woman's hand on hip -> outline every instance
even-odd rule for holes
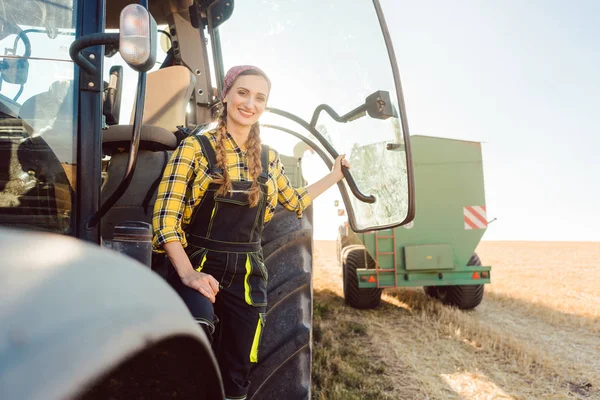
[[[181,280],[183,284],[197,291],[209,299],[213,303],[215,302],[215,298],[219,291],[219,283],[212,275],[196,271],[192,269],[181,276]]]

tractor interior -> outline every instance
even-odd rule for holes
[[[0,81],[0,225],[71,234],[71,219],[76,207],[74,193],[77,188],[77,129],[74,100],[77,96],[73,89],[74,69],[69,57],[68,48],[75,38],[74,22],[75,16],[73,2],[66,0],[50,3],[43,1],[30,1],[22,8],[17,1],[2,1],[0,40],[6,50],[2,60]],[[173,62],[173,48],[166,59],[160,60],[148,75],[142,132],[137,172],[132,184],[117,204],[102,221],[105,239],[110,240],[114,222],[122,219],[149,221],[158,177],[176,143],[174,132],[188,125],[188,109],[195,87],[195,74],[188,68]],[[107,48],[105,62],[107,66],[104,77],[102,149],[104,154],[102,198],[109,196],[119,183],[125,170],[135,107],[131,110],[131,115],[121,115],[122,98],[131,100],[131,93],[123,94],[124,80],[136,77],[124,62],[111,63],[111,57],[117,53]],[[115,31],[119,24],[119,12],[128,2],[112,2],[108,3],[106,27],[107,31]],[[160,2],[153,2],[152,11],[161,18],[158,22],[167,24]]]

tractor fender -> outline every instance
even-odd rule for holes
[[[49,233],[31,232],[0,228],[0,398],[5,400],[20,399],[62,399],[73,398],[121,363],[148,348],[174,338],[184,338],[193,351],[201,355],[199,362],[211,371],[198,378],[209,380],[215,398],[224,398],[218,368],[206,336],[194,321],[184,303],[165,281],[147,267],[132,259],[116,252],[69,237]]]

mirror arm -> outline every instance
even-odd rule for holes
[[[16,55],[18,43],[19,40],[22,40],[24,44],[25,48],[25,52],[24,57],[28,59],[31,55],[31,44],[29,39],[26,33],[28,32],[35,31],[37,30],[31,29],[26,29],[28,30],[23,30],[17,34],[17,35],[14,41],[13,48],[13,55]]]
[[[327,112],[334,120],[341,123],[345,123],[353,119],[356,115],[366,111],[368,106],[365,104],[359,106],[351,111],[340,117],[331,107],[325,104],[320,104],[322,105],[317,106],[313,113],[313,115],[311,119],[310,126],[314,128],[318,120],[320,113],[323,111]]]
[[[344,123],[350,121],[351,121],[361,114],[366,112],[367,108],[367,104],[362,104],[364,105],[359,106],[341,117]]]
[[[267,110],[275,114],[289,119],[299,124],[311,133],[327,151],[331,155],[334,160],[340,155],[333,147],[320,133],[316,128],[297,116],[288,112],[279,109],[268,107]],[[342,166],[342,172],[354,196],[361,201],[367,203],[374,203],[376,199],[373,195],[366,195],[361,192],[352,176],[347,168]],[[321,105],[328,108],[334,113],[336,113],[329,106]],[[320,105],[317,109],[321,107]]]
[[[118,48],[119,44],[119,33],[94,33],[85,35],[74,41],[71,45],[69,50],[69,54],[74,63],[90,75],[95,76],[99,75],[97,69],[90,61],[83,57],[82,50],[88,47],[102,45],[112,45]]]
[[[13,101],[15,101],[16,102],[22,94],[22,93],[24,89],[24,84],[21,84],[20,87],[19,91],[17,93],[13,99]]]
[[[321,111],[326,111],[335,121],[339,122],[343,122],[338,114],[329,106],[325,104],[320,104],[320,105],[316,107],[313,113],[313,115],[310,122],[310,127],[315,128]]]

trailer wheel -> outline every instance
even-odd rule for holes
[[[463,310],[468,310],[473,309],[481,303],[484,293],[484,285],[452,285],[448,286],[428,286],[424,287],[425,293],[431,297],[439,299],[442,303],[453,306]],[[475,252],[467,263],[468,266],[481,266],[481,262],[477,254]]]
[[[336,254],[338,261],[339,265],[342,265],[342,258],[341,254],[346,247],[350,244],[349,241],[348,237],[344,234],[342,228],[344,227],[340,227],[338,230],[338,236],[336,242]]]
[[[376,288],[359,288],[356,268],[375,268],[375,262],[372,257],[368,254],[365,247],[361,245],[351,245],[342,250],[343,274],[343,287],[345,302],[353,308],[362,309],[372,309],[377,307],[380,303],[381,299],[382,289]]]
[[[312,346],[312,231],[312,206],[305,210],[302,219],[297,219],[296,214],[278,206],[272,221],[266,226],[263,235],[263,252],[269,275],[268,290],[268,302],[265,326],[259,349],[258,363],[253,367],[249,377],[251,384],[248,398],[254,400],[263,400],[282,399],[301,400],[310,399]]]

